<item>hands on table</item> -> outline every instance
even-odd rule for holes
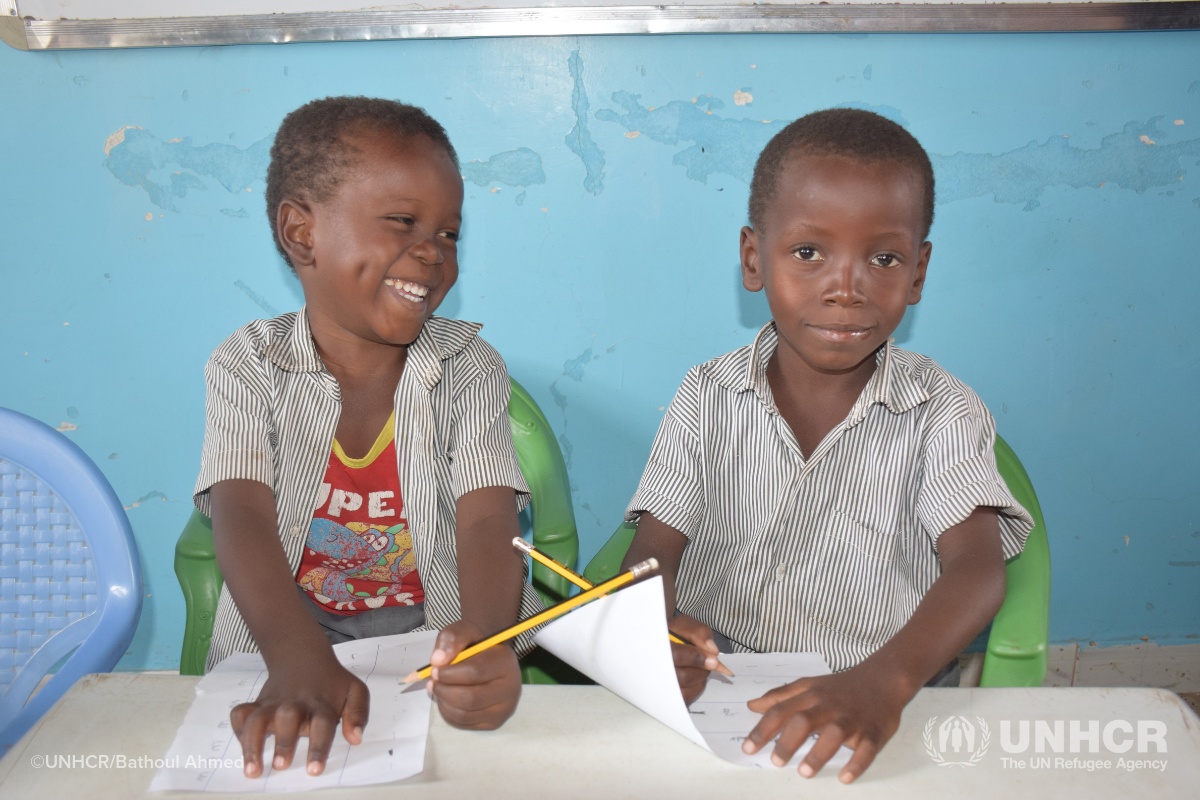
[[[678,681],[686,704],[690,706],[703,692],[706,686],[709,673],[719,667],[718,656],[719,652],[710,627],[687,615],[678,614],[668,620],[668,628],[672,633],[690,643],[686,645],[671,642],[672,654]]]
[[[263,772],[262,756],[267,735],[275,735],[272,769],[285,770],[293,764],[299,737],[309,737],[305,770],[311,775],[322,774],[340,721],[345,741],[359,745],[369,717],[369,691],[364,683],[335,660],[330,650],[329,656],[275,667],[255,702],[241,704],[231,711],[231,724],[243,747],[244,771],[248,778],[258,778]],[[490,730],[499,727],[515,710],[520,694],[520,674],[515,653],[505,645],[497,645],[458,664],[448,665],[461,650],[485,636],[474,624],[460,621],[440,631],[431,660],[433,676],[426,685],[444,719],[456,728]]]
[[[321,775],[332,744],[337,724],[341,721],[344,739],[351,744],[359,744],[369,716],[369,692],[365,684],[340,664],[330,650],[304,663],[294,661],[278,665],[273,669],[256,700],[236,706],[231,713],[232,727],[242,746],[244,775],[249,778],[258,778],[263,772],[262,755],[266,737],[273,734],[275,738],[272,768],[278,770],[286,769],[292,764],[299,736],[307,736],[309,741],[305,768],[310,775]]]
[[[262,775],[265,737],[275,735],[274,769],[287,769],[293,761],[299,737],[309,737],[306,770],[310,775],[322,774],[340,720],[346,742],[359,745],[369,716],[369,691],[364,683],[339,664],[328,640],[304,605],[278,535],[273,489],[254,480],[225,480],[211,487],[214,545],[225,582],[268,666],[269,676],[255,702],[235,706],[229,718],[242,746],[244,775],[252,779]],[[500,486],[473,490],[459,498],[455,515],[461,613],[470,621],[458,621],[440,631],[431,661],[436,670],[428,686],[444,718],[453,726],[480,730],[497,728],[513,713],[521,691],[516,654],[506,645],[498,645],[457,665],[447,665],[466,646],[514,623],[523,586],[522,560],[509,544],[518,531],[513,489]]]
[[[897,730],[901,712],[911,697],[896,681],[887,682],[885,676],[870,675],[871,667],[864,665],[842,673],[803,679],[778,688],[748,703],[749,709],[764,716],[744,741],[743,750],[749,754],[756,753],[778,736],[771,760],[777,766],[783,767],[812,734],[819,734],[818,741],[799,766],[799,773],[807,778],[815,775],[842,745],[853,748],[854,755],[838,776],[845,783],[850,783],[865,771],[879,751]],[[678,614],[669,621],[669,629],[692,645],[671,644],[676,672],[685,703],[690,706],[705,690],[709,673],[717,667],[717,650],[710,627],[684,614]]]
[[[856,752],[838,776],[844,784],[859,778],[898,729],[901,712],[923,684],[956,655],[994,618],[1005,597],[1005,565],[996,508],[976,507],[965,519],[943,531],[935,541],[941,572],[903,628],[856,667],[836,674],[803,679],[771,691],[748,704],[749,709],[764,715],[742,746],[751,755],[779,736],[772,757],[773,763],[783,767],[812,733],[819,738],[798,768],[801,775],[813,777],[843,744]],[[676,612],[675,581],[688,540],[681,532],[644,511],[622,568],[650,557],[657,558],[661,567],[669,629],[692,645],[672,645],[674,664],[684,700],[690,705],[703,692],[709,671],[716,668],[717,652],[709,626]]]
[[[486,637],[479,627],[469,622],[459,621],[445,628],[439,633],[431,659],[432,676],[426,683],[426,687],[438,704],[439,710],[445,720],[455,727],[474,730],[492,730],[501,726],[515,711],[521,692],[521,680],[516,653],[506,644],[495,645],[457,664],[450,663],[463,649]]]
[[[897,730],[902,710],[913,695],[898,681],[874,672],[872,666],[865,662],[854,668],[837,674],[802,679],[775,689],[748,703],[750,710],[764,715],[742,745],[747,754],[756,753],[778,736],[770,759],[776,766],[783,767],[812,734],[819,738],[797,768],[803,777],[813,777],[843,744],[854,750],[853,756],[837,776],[844,783],[851,783],[869,767],[877,754]]]

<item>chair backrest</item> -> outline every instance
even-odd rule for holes
[[[512,388],[509,405],[509,418],[520,469],[530,487],[533,539],[538,548],[573,570],[578,554],[578,538],[566,467],[558,443],[546,418],[528,392],[515,380],[511,380]],[[532,572],[534,586],[548,605],[566,598],[572,586],[567,580],[535,561]]]
[[[980,683],[981,687],[1023,687],[1040,686],[1047,670],[1051,573],[1048,537],[1042,510],[1030,479],[1014,450],[998,435],[994,449],[999,471],[1013,496],[1033,517],[1035,524],[1020,554],[1007,562],[1005,601],[992,623]]]
[[[116,495],[97,467],[77,445],[42,423],[11,410],[0,408],[0,753],[7,752],[59,697],[84,674],[110,671],[125,652],[137,627],[143,596],[140,563],[129,522]],[[67,659],[37,694],[29,698],[48,672],[63,658]]]

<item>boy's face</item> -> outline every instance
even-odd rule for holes
[[[919,303],[932,245],[923,239],[923,188],[920,177],[909,168],[890,162],[863,163],[840,156],[796,155],[784,161],[774,195],[758,231],[743,227],[741,243],[743,286],[752,292],[764,289],[777,326],[781,348],[786,346],[817,372],[839,373],[855,368],[883,344],[901,321],[908,305]]]
[[[422,327],[449,291],[458,277],[457,242],[462,222],[463,183],[447,152],[424,136],[401,137],[365,130],[346,137],[356,150],[356,165],[346,170],[334,195],[322,203],[306,204],[290,199],[280,205],[279,233],[302,283],[311,318],[315,316],[350,336],[382,344],[408,345],[417,339]]]

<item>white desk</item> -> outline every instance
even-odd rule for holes
[[[832,769],[809,781],[790,770],[755,770],[729,766],[599,687],[525,686],[518,712],[500,731],[483,733],[452,730],[434,710],[424,774],[396,784],[321,792],[311,797],[465,800],[619,798],[740,800],[744,798],[929,798],[953,796],[976,798],[1172,798],[1200,798],[1200,718],[1173,693],[1152,689],[1048,688],[1022,689],[925,689],[907,707],[899,731],[871,768],[852,788],[839,784]],[[88,676],[75,686],[0,763],[0,796],[8,800],[31,798],[139,798],[146,795],[154,769],[35,769],[33,757],[55,754],[163,757],[193,697],[194,678],[119,673]],[[1166,723],[1167,754],[1138,754],[1136,745],[1124,755],[1101,753],[1060,754],[1067,759],[1167,759],[1166,771],[1003,768],[1000,719],[1012,719],[1014,737],[1023,719],[1070,720],[1100,720],[1101,729],[1110,720],[1157,720]],[[984,717],[991,733],[989,750],[974,767],[939,767],[927,754],[922,735],[930,716]],[[1023,759],[1055,753],[1034,754],[1032,741]]]

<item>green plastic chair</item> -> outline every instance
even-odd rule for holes
[[[518,461],[531,491],[533,542],[540,549],[562,563],[574,567],[578,554],[578,539],[565,464],[556,440],[547,420],[529,393],[513,379],[508,411]],[[202,675],[211,641],[217,605],[223,581],[215,556],[211,520],[197,510],[192,513],[176,545],[174,566],[185,600],[187,610],[180,668],[181,675]],[[522,675],[524,683],[555,683],[575,680],[576,674],[548,653],[538,649],[522,660]],[[548,605],[568,597],[570,582],[535,561],[531,577],[535,588]]]
[[[1006,598],[991,625],[980,686],[985,687],[1033,687],[1041,685],[1047,669],[1050,584],[1050,557],[1046,530],[1041,508],[1031,482],[1019,459],[1007,443],[997,436],[994,449],[999,470],[1013,496],[1033,517],[1035,525],[1021,554],[1006,562]],[[616,575],[633,539],[636,527],[624,522],[589,563],[582,574],[592,582],[598,583]]]

